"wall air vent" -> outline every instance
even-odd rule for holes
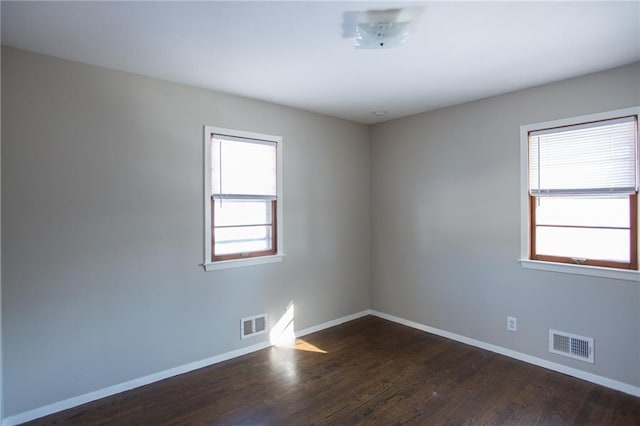
[[[590,363],[594,363],[594,339],[589,337],[585,337],[565,332],[549,329],[549,351],[558,354]]]
[[[267,313],[241,319],[241,339],[265,333],[267,330]]]

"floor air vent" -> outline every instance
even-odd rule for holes
[[[264,333],[267,331],[267,314],[262,314],[258,315],[241,319],[241,337],[242,339]]]
[[[594,363],[594,339],[551,329],[549,331],[549,351],[558,354],[591,363]]]

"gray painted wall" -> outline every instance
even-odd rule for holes
[[[5,415],[9,416],[262,341],[265,336],[239,340],[239,318],[267,312],[272,326],[293,300],[298,330],[364,310],[370,306],[369,129],[363,125],[260,102],[6,48],[2,52],[2,254]],[[203,128],[203,124],[282,136],[284,140],[284,233],[286,256],[282,263],[211,272],[203,272]]]
[[[373,126],[371,137],[372,241],[372,309],[634,385],[640,385],[640,286],[634,282],[522,269],[517,261],[520,256],[520,150],[519,129],[521,125],[640,105],[640,64],[630,66],[422,114]],[[595,338],[595,365],[548,353],[548,328],[553,328]],[[519,332],[506,331],[506,315],[518,317]]]
[[[2,301],[2,262],[1,243],[0,246],[0,422],[4,417],[3,400],[4,402],[3,389],[3,374],[2,370],[3,360],[2,355],[3,351],[2,340]],[[2,142],[1,144],[2,137],[0,131],[0,242],[1,240],[1,176],[1,150]],[[0,106],[0,130],[2,127],[2,109]],[[0,81],[1,79],[2,61],[2,56],[0,53]],[[0,100],[2,97],[1,86],[1,81],[0,82]],[[1,21],[1,6],[0,8],[0,23]],[[0,43],[1,41],[1,35],[0,37]]]

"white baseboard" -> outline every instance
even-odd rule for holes
[[[326,322],[321,324],[303,329],[294,333],[296,338],[302,337],[306,335],[332,327],[372,314],[372,310],[364,310],[357,313]]]
[[[565,374],[597,384],[635,396],[640,398],[640,387],[587,372],[515,351],[460,335],[418,323],[374,310],[370,310],[370,314],[390,321],[466,344],[493,352],[551,370]]]
[[[175,376],[225,361],[270,347],[272,343],[268,341],[263,342],[190,363],[105,388],[81,395],[8,417],[2,420],[2,426],[13,426],[100,399]],[[369,309],[360,312],[330,321],[295,332],[296,338],[341,324],[370,314]]]

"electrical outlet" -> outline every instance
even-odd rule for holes
[[[510,331],[516,332],[517,330],[517,318],[509,316],[507,318],[507,330]]]

